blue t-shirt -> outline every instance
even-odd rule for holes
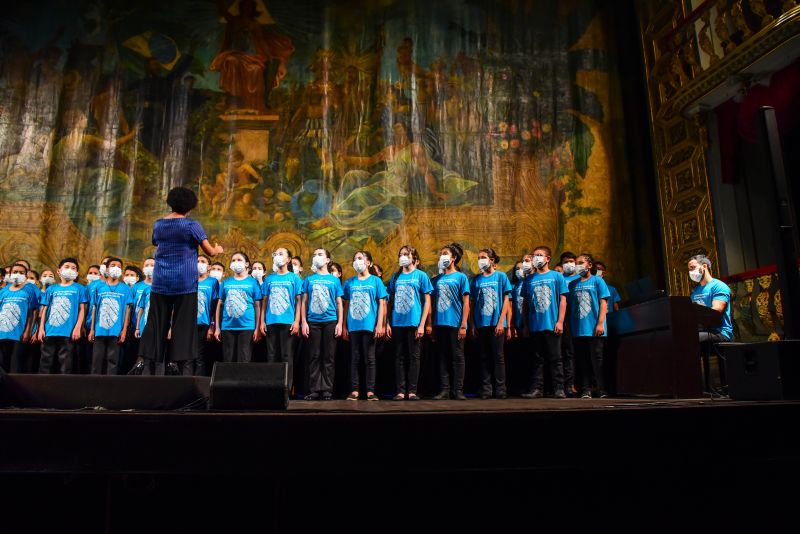
[[[268,299],[265,312],[265,324],[269,325],[278,324],[290,325],[294,323],[297,309],[297,297],[303,294],[303,280],[295,273],[289,271],[284,274],[274,273],[266,277],[262,285],[262,295]]]
[[[443,274],[436,277],[433,284],[434,290],[433,295],[435,303],[433,313],[433,324],[436,326],[444,326],[456,328],[460,328],[462,320],[463,308],[463,296],[470,294],[469,281],[466,275],[459,271],[448,274]]]
[[[96,338],[105,336],[116,337],[120,335],[124,324],[125,315],[128,311],[127,307],[133,303],[132,291],[130,287],[121,282],[113,286],[105,282],[96,286],[92,303],[95,313],[94,333]]]
[[[614,304],[620,302],[621,298],[616,288],[612,286],[607,284],[610,295],[608,303],[608,313],[614,313]]]
[[[717,279],[713,279],[705,285],[699,285],[692,291],[691,298],[692,302],[711,308],[714,300],[719,300],[727,303],[720,327],[709,330],[710,332],[723,335],[729,340],[733,340],[733,330],[731,320],[731,307],[730,302],[731,292],[729,287],[723,282]]]
[[[377,323],[379,306],[379,301],[388,299],[388,294],[382,281],[376,276],[370,275],[362,281],[356,275],[345,282],[343,292],[343,299],[349,301],[347,317],[347,327],[350,332],[361,331],[374,332]]]
[[[86,287],[77,283],[73,283],[67,286],[57,285],[50,286],[45,293],[42,304],[47,307],[45,322],[45,337],[70,337],[78,319],[81,305],[89,303],[88,291]]]
[[[39,305],[38,296],[23,287],[15,291],[10,290],[11,285],[0,290],[0,339],[5,340],[9,340],[20,341],[25,330],[30,310],[31,311],[37,310]]]
[[[563,275],[555,271],[549,271],[545,273],[536,273],[526,279],[525,290],[525,297],[527,301],[528,311],[527,317],[529,330],[533,332],[553,331],[558,320],[559,308],[561,300],[560,296],[569,294],[569,288]]]
[[[523,315],[524,311],[523,309],[525,297],[525,279],[518,279],[513,286],[510,297],[512,310],[512,321],[515,329],[520,330],[523,328]]]
[[[419,327],[421,321],[425,295],[433,292],[433,287],[427,275],[419,269],[415,269],[409,273],[402,272],[392,278],[389,283],[388,292],[393,298],[391,323],[392,327]]]
[[[151,286],[142,281],[138,282],[132,286],[132,301],[131,316],[131,320],[129,324],[135,325],[136,316],[138,307],[139,300],[140,300],[146,288],[150,288]]]
[[[198,300],[197,319],[197,324],[201,326],[209,326],[214,316],[215,310],[214,303],[219,297],[219,289],[220,285],[218,281],[209,276],[205,279],[198,282],[198,287],[197,296]]]
[[[310,323],[321,323],[337,321],[337,304],[336,299],[343,296],[343,292],[342,285],[338,278],[331,274],[312,274],[303,281],[302,292],[307,295],[306,321]]]
[[[573,337],[590,337],[594,336],[600,309],[600,299],[609,299],[610,295],[607,286],[602,278],[592,275],[586,280],[579,278],[569,283],[570,318]],[[604,320],[604,332],[603,336],[607,336],[607,326]]]
[[[146,285],[136,302],[135,313],[138,314],[138,309],[143,310],[137,326],[141,335],[143,334],[147,321],[150,305],[151,285]]]
[[[571,282],[580,278],[580,276],[576,274],[571,275],[567,275],[563,273],[561,273],[564,278],[566,283],[568,287]]]
[[[220,330],[254,330],[256,326],[256,317],[254,303],[261,300],[261,292],[258,282],[250,275],[241,280],[231,277],[227,278],[222,282],[219,293],[219,299],[222,303],[222,317]]]
[[[152,288],[153,292],[166,295],[176,295],[187,294],[196,292],[198,283],[197,270],[198,247],[207,237],[201,225],[196,221],[190,218],[162,218],[155,222],[152,238],[152,242],[157,248],[154,255],[155,261]]]
[[[510,293],[512,289],[508,278],[505,273],[496,270],[490,275],[486,276],[482,273],[475,276],[471,283],[470,293],[473,304],[473,316],[476,328],[496,327],[503,309],[504,297]],[[508,326],[504,320],[503,326]]]

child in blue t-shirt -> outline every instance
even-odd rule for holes
[[[250,259],[244,252],[237,252],[232,255],[230,267],[235,276],[225,279],[220,286],[218,304],[216,310],[216,323],[215,336],[217,340],[222,342],[223,360],[227,362],[250,362],[252,358],[252,344],[260,339],[260,332],[258,328],[258,318],[260,313],[261,290],[256,279],[249,275]]]
[[[278,362],[287,363],[288,385],[289,390],[293,388],[294,357],[297,337],[300,332],[301,310],[301,297],[303,293],[303,280],[292,271],[292,256],[288,249],[280,247],[273,252],[272,274],[266,277],[262,285],[262,307],[261,330],[267,341],[267,358],[269,362]]]
[[[523,398],[541,398],[544,392],[544,379],[543,368],[546,360],[550,369],[553,393],[556,398],[565,398],[563,370],[561,356],[561,339],[563,334],[569,289],[564,276],[560,273],[549,269],[551,251],[549,247],[539,246],[534,249],[532,263],[536,270],[534,274],[525,279],[524,298],[524,317],[526,333],[533,336],[533,351],[535,359],[530,389],[527,393],[523,394]]]
[[[214,319],[217,302],[219,295],[220,285],[216,278],[210,276],[210,260],[208,256],[199,255],[197,264],[198,270],[198,285],[197,296],[198,300],[197,319],[198,348],[197,357],[194,363],[194,376],[208,376],[209,372],[213,365],[211,355],[213,346],[212,341],[214,337],[215,323]]]
[[[303,336],[309,339],[308,352],[308,391],[305,400],[332,400],[335,365],[336,341],[342,334],[343,307],[342,300],[343,293],[341,281],[329,272],[328,268],[331,261],[330,254],[326,249],[315,249],[312,261],[313,274],[307,277],[303,282],[301,315]]]
[[[343,334],[345,340],[350,339],[351,359],[351,392],[347,399],[356,401],[359,397],[360,382],[359,370],[361,359],[365,361],[367,400],[377,401],[378,397],[375,393],[376,367],[375,354],[376,340],[384,336],[385,330],[386,301],[388,294],[382,281],[371,272],[373,261],[371,254],[366,251],[359,251],[353,257],[353,268],[357,274],[345,282],[343,291],[344,313],[347,319]]]
[[[569,284],[569,301],[570,319],[574,343],[576,363],[581,384],[581,398],[592,398],[592,374],[601,399],[607,396],[604,383],[603,350],[606,333],[606,319],[608,307],[609,291],[603,279],[593,275],[594,261],[590,254],[583,253],[576,258],[576,273],[580,277]]]
[[[443,247],[440,251],[439,266],[443,271],[436,279],[433,285],[433,320],[439,352],[439,368],[440,390],[433,400],[449,400],[451,392],[455,400],[466,400],[463,392],[465,368],[464,346],[470,307],[470,291],[468,277],[457,269],[464,254],[462,247],[456,242]],[[450,376],[452,368],[452,386]]]
[[[27,366],[23,354],[24,345],[30,338],[34,315],[38,311],[39,301],[36,293],[27,287],[27,267],[20,262],[12,266],[9,284],[0,290],[0,366],[4,370],[11,372],[25,372]]]
[[[123,274],[122,261],[118,258],[109,258],[106,271],[107,275],[105,282],[98,283],[91,298],[92,318],[89,341],[94,342],[92,356],[92,374],[116,375],[119,361],[119,347],[125,342],[133,299],[131,288],[120,280]]]
[[[472,328],[472,336],[478,340],[481,356],[482,399],[492,398],[492,377],[494,377],[495,398],[503,399],[507,397],[505,374],[504,339],[505,329],[508,325],[507,319],[511,315],[509,295],[512,289],[506,274],[497,270],[500,258],[492,248],[486,248],[479,251],[478,263],[481,273],[475,276],[471,283],[470,293],[472,310],[471,316]]]
[[[71,258],[65,258],[60,261],[58,272],[61,279],[60,285],[50,285],[43,296],[39,329],[39,339],[42,344],[39,372],[45,374],[52,372],[54,363],[57,357],[60,373],[67,374],[72,373],[76,344],[81,338],[81,330],[89,301],[86,287],[75,282],[78,276],[79,268],[78,260]]]
[[[562,366],[563,366],[565,391],[568,397],[576,395],[577,391],[575,387],[575,367],[574,348],[570,317],[569,296],[567,299],[567,310],[564,323],[564,332],[562,335],[561,344]],[[560,256],[559,263],[556,270],[560,269],[568,288],[571,281],[580,277],[575,274],[575,267],[576,255],[570,251],[564,251]]]
[[[396,394],[393,400],[419,400],[417,389],[419,376],[421,340],[425,333],[426,320],[431,308],[431,295],[433,288],[427,275],[416,267],[419,257],[414,247],[406,245],[401,248],[398,254],[398,262],[400,269],[391,279],[388,288],[391,301],[389,308],[391,326],[387,326],[386,333],[388,338],[394,337],[396,350],[395,368]],[[405,359],[409,360],[408,371],[406,375]]]

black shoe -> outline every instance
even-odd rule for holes
[[[491,399],[492,398],[490,394],[486,394],[484,393],[480,395],[480,399],[485,400]]]
[[[126,374],[131,375],[136,375],[134,376],[142,375],[144,370],[144,362],[140,361]]]
[[[459,391],[454,394],[454,399],[457,400],[467,400],[467,399],[463,393]]]
[[[180,375],[181,374],[179,369],[176,363],[172,362],[168,363],[165,371],[165,375],[172,376]]]
[[[499,393],[501,394],[496,394],[496,399],[501,400],[507,399],[507,394],[503,393]]]
[[[447,400],[451,397],[449,391],[442,391],[436,395],[431,399],[435,400]]]
[[[324,401],[328,401],[332,400],[332,394],[328,392],[326,392],[322,394],[322,400]]]
[[[303,400],[310,401],[316,401],[320,400],[320,396],[317,392],[306,395]]]
[[[414,393],[409,393],[407,400],[412,401],[417,401],[421,400],[421,397]]]
[[[564,399],[566,398],[566,394],[564,390],[562,389],[556,389],[554,394],[554,398],[560,399]]]

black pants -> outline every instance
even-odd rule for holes
[[[120,348],[117,336],[96,336],[93,344],[92,363],[91,373],[97,375],[107,374],[108,375],[116,375]]]
[[[39,370],[39,374],[49,374],[53,372],[54,361],[58,361],[58,371],[62,374],[71,374],[73,370],[73,362],[75,354],[75,344],[70,337],[60,336],[54,337],[45,337],[41,347],[41,356]]]
[[[197,357],[194,362],[194,367],[193,371],[195,376],[208,376],[209,369],[206,364],[207,363],[210,350],[210,342],[207,338],[209,327],[209,325],[197,325],[198,341],[198,348]]]
[[[552,331],[541,331],[532,333],[535,363],[534,368],[532,384],[532,389],[544,390],[544,372],[543,372],[545,360],[549,366],[553,390],[556,392],[563,389],[564,385],[564,375],[562,367],[561,348],[561,336]]]
[[[169,360],[187,361],[196,360],[198,351],[196,330],[197,312],[197,292],[180,295],[164,295],[152,292],[150,298],[150,306],[146,325],[140,341],[144,346],[141,351],[144,357],[159,362],[164,362],[167,357],[167,351],[170,351]],[[172,335],[171,340],[167,340],[167,334],[172,327]]]
[[[396,389],[398,393],[416,394],[418,384],[420,365],[421,340],[416,339],[417,327],[400,327],[392,329],[392,336],[395,341],[395,373]],[[408,369],[406,374],[406,357],[408,360]]]
[[[573,390],[575,383],[575,372],[574,343],[569,320],[564,320],[564,330],[561,341],[561,355],[564,379],[564,386],[568,393]],[[568,313],[565,317],[569,317]]]
[[[223,358],[224,362],[235,362],[248,363],[252,361],[252,339],[254,330],[221,330]]]
[[[459,327],[438,326],[436,329],[437,344],[439,348],[439,362],[440,392],[451,392],[450,375],[451,366],[453,371],[452,383],[452,390],[457,393],[463,393],[465,369],[464,339],[458,340]]]
[[[326,323],[309,323],[308,366],[309,393],[332,394],[334,379],[336,343],[335,330],[336,322],[328,322]]]
[[[495,336],[495,327],[485,327],[478,329],[478,340],[481,363],[482,396],[491,396],[492,392],[492,377],[494,377],[494,383],[495,395],[498,397],[506,395],[505,365],[504,350],[504,336]]]
[[[7,372],[19,373],[24,371],[25,366],[23,360],[23,345],[20,341],[10,340],[0,340],[0,367]]]
[[[592,388],[592,375],[600,395],[605,393],[603,361],[603,354],[605,338],[597,336],[589,337],[574,337],[575,357],[581,384],[581,393],[591,392]]]
[[[376,343],[374,332],[368,331],[356,331],[350,333],[350,339],[351,363],[350,367],[351,381],[351,391],[359,391],[360,385],[360,378],[359,374],[360,363],[363,358],[365,365],[365,375],[366,389],[368,393],[375,391],[376,373],[376,359],[375,355]]]
[[[267,361],[273,363],[287,363],[288,388],[291,392],[293,385],[294,361],[294,353],[295,343],[293,337],[290,333],[291,325],[285,324],[275,324],[267,326],[266,340],[267,356]]]
[[[712,353],[716,355],[719,374],[720,386],[725,387],[727,386],[725,363],[718,350],[714,345],[717,343],[730,341],[720,334],[704,331],[699,333],[699,338],[701,349],[701,358],[703,370],[704,384],[704,390],[707,392],[712,392],[711,381],[710,356]]]

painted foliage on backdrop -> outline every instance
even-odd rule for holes
[[[490,245],[509,258],[544,242],[555,248],[588,249],[619,264],[620,276],[631,253],[613,240],[612,191],[627,181],[613,137],[619,137],[619,100],[613,91],[615,74],[608,58],[604,13],[592,2],[357,0],[328,3],[320,0],[148,1],[87,0],[80,2],[47,1],[7,8],[0,26],[0,205],[0,262],[24,255],[38,265],[53,266],[59,257],[77,254],[83,263],[97,261],[107,250],[133,260],[151,252],[150,231],[170,187],[183,184],[196,189],[201,203],[193,214],[227,250],[243,249],[261,259],[279,244],[306,258],[315,247],[324,246],[346,265],[354,250],[369,249],[384,266],[394,265],[400,244],[413,243],[427,264],[435,265],[439,245],[455,240],[466,246],[466,269],[474,271],[478,248]]]

